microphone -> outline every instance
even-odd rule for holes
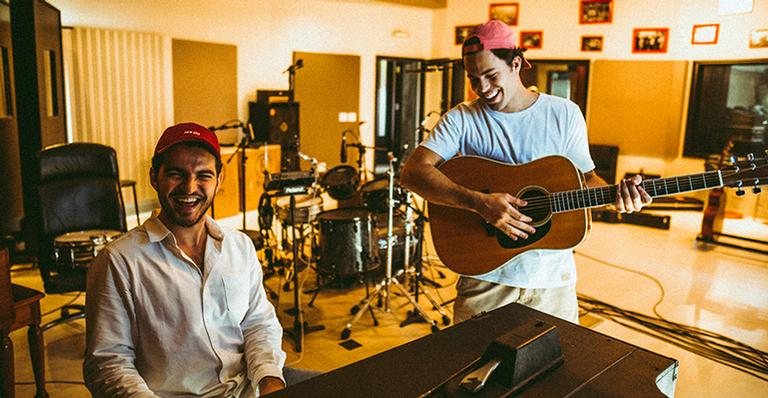
[[[347,150],[346,133],[346,129],[342,134],[341,146],[340,155],[340,159],[341,163],[346,163],[347,161]]]
[[[239,128],[243,127],[243,123],[237,120],[235,124],[229,124],[233,122],[231,121],[219,126],[211,126],[207,127],[210,131],[214,132],[220,130],[225,130],[230,129]]]
[[[303,59],[297,59],[295,63],[287,68],[283,73],[290,72],[294,72],[299,69],[303,67]]]

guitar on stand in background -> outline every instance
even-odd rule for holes
[[[710,190],[708,196],[707,203],[703,213],[701,232],[697,240],[708,242],[714,242],[716,233],[722,232],[722,225],[725,214],[726,194],[724,186]],[[719,155],[710,155],[705,164],[705,170],[709,171],[719,169],[724,165],[731,155],[731,151],[733,147],[733,141],[729,139]]]
[[[723,187],[720,187],[711,191],[709,195],[706,208],[705,208],[702,221],[701,232],[696,238],[696,240],[705,244],[712,244],[730,247],[763,254],[768,254],[768,241],[730,234],[723,232],[723,221],[726,217],[726,203],[727,193]],[[761,184],[755,184],[750,188],[754,194],[758,194],[762,191],[759,185],[765,185],[767,176],[763,176]],[[744,188],[749,186],[736,185],[736,196],[742,196],[746,194]],[[724,238],[745,243],[749,246],[729,242],[719,239]],[[737,160],[735,156],[731,156],[729,163],[738,164]],[[724,150],[723,155],[730,149],[730,141]],[[725,156],[718,161],[722,166]],[[748,160],[753,158],[750,153],[747,157]],[[711,164],[707,164],[707,168],[712,167]]]

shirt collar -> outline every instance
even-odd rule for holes
[[[158,219],[159,212],[154,212],[150,218],[146,220],[143,225],[147,233],[150,242],[158,242],[163,240],[173,233]],[[218,241],[222,241],[224,237],[223,231],[216,221],[207,215],[206,214],[204,221],[206,226],[206,230],[209,236]]]

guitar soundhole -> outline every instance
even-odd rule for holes
[[[520,239],[514,240],[500,230],[496,229],[496,237],[499,244],[506,249],[520,248],[531,244],[543,238],[549,231],[551,227],[551,211],[546,191],[542,189],[534,187],[528,187],[519,194],[519,197],[527,201],[528,205],[518,209],[524,214],[534,219],[531,224],[536,228],[536,232],[525,239]]]
[[[533,219],[532,224],[535,226],[539,225],[547,221],[551,215],[551,210],[548,198],[546,192],[538,188],[533,187],[529,187],[522,191],[519,197],[527,201],[529,205],[518,209],[524,214],[532,218]]]

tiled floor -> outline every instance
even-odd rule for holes
[[[701,213],[688,211],[666,212],[672,217],[670,231],[634,225],[595,223],[589,238],[575,249],[580,276],[578,288],[579,292],[623,308],[650,315],[659,299],[658,312],[667,319],[719,333],[765,351],[768,347],[768,256],[737,249],[715,246],[703,248],[694,241],[701,222]],[[349,350],[341,346],[340,334],[351,317],[350,308],[366,295],[363,287],[321,290],[313,308],[306,307],[309,296],[303,295],[305,313],[310,325],[325,325],[325,330],[305,335],[303,354],[294,353],[292,339],[283,340],[289,363],[294,366],[325,371],[337,368],[430,333],[428,325],[421,323],[399,327],[411,306],[403,297],[392,295],[390,312],[375,311],[380,326],[374,326],[369,314],[364,314],[352,329],[351,338],[362,346]],[[677,397],[768,397],[768,382],[702,357],[610,321],[588,316],[581,321],[598,331],[680,361],[680,370],[676,393]],[[45,332],[48,380],[80,382],[85,323],[78,321],[56,327]],[[768,227],[763,219],[726,220],[725,232],[768,240]],[[27,352],[26,331],[13,332],[17,381],[32,381],[32,374]],[[453,299],[455,274],[436,265],[427,268],[427,276],[444,286],[431,293],[439,303]],[[292,307],[292,292],[281,292],[282,282],[279,276],[268,279],[268,285],[281,293],[278,305],[283,324],[290,327],[293,319],[282,310]],[[47,387],[51,397],[87,397],[87,392],[81,385],[53,383]],[[35,270],[18,265],[13,273],[14,282],[41,289],[41,282]],[[74,297],[50,295],[43,300],[43,312],[55,308]],[[34,389],[27,385],[18,385],[17,396],[32,397]],[[305,288],[315,285],[310,271],[301,272]],[[236,217],[228,222],[239,228],[241,219]],[[429,314],[439,321],[440,314],[430,309]],[[360,377],[387,377],[383,375],[364,375]],[[44,321],[53,318],[53,314],[45,317]],[[249,226],[257,223],[249,219]],[[425,299],[421,303],[429,308]]]

